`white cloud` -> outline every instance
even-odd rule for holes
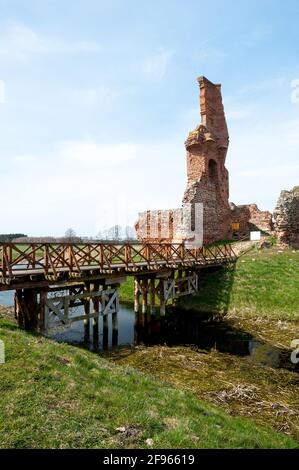
[[[271,36],[272,31],[269,25],[265,25],[259,24],[261,25],[256,25],[252,30],[246,33],[246,38],[244,42],[244,43],[247,47],[251,48],[257,45],[262,41]]]
[[[67,141],[59,145],[59,160],[65,160],[69,163],[74,164],[79,163],[83,166],[104,167],[116,165],[129,160],[136,158],[137,150],[137,146],[132,144],[123,144],[105,145],[90,141]]]
[[[144,61],[142,65],[143,72],[146,77],[152,79],[158,79],[156,80],[162,79],[165,75],[170,62],[175,52],[168,50],[164,49],[160,49],[159,51],[146,59]]]
[[[295,79],[291,81],[291,88],[293,89],[291,95],[291,102],[294,104],[298,104],[299,102],[299,79]]]
[[[238,172],[238,176],[244,178],[262,178],[266,177],[267,178],[272,177],[270,178],[277,177],[281,178],[283,177],[287,177],[291,174],[294,173],[299,175],[299,164],[276,164],[275,166],[259,167],[248,169],[242,170]]]
[[[4,80],[0,80],[0,104],[6,103],[5,102],[5,82]]]
[[[248,106],[249,107],[243,106],[239,106],[241,107],[227,107],[225,113],[227,121],[238,121],[250,118],[253,114],[253,110],[252,107]]]
[[[108,102],[111,106],[111,102],[115,100],[119,95],[119,91],[106,86],[99,86],[97,87],[86,88],[76,89],[70,90],[70,97],[73,102],[79,103],[85,106],[91,106],[102,105]]]
[[[233,202],[241,204],[254,202],[265,209],[273,211],[280,191],[284,189],[289,189],[298,184],[299,180],[299,166],[298,162],[299,146],[299,119],[286,122],[280,122],[279,117],[268,116],[268,120],[260,121],[253,121],[250,127],[231,126],[230,131],[231,142],[228,155],[227,166],[230,172],[230,198]]]
[[[72,227],[80,234],[94,235],[103,227],[110,227],[116,223],[123,225],[132,224],[136,219],[139,211],[149,208],[166,208],[179,206],[185,185],[185,151],[181,140],[172,136],[170,140],[140,143],[103,145],[93,141],[89,142],[81,141],[57,143],[55,147],[35,155],[26,154],[8,159],[6,171],[0,175],[0,182],[3,194],[10,194],[12,177],[16,188],[22,188],[22,198],[11,197],[8,204],[2,206],[2,216],[5,221],[4,231],[22,231],[38,235],[47,234],[62,235],[68,227]],[[174,182],[165,189],[165,174],[169,180]],[[17,211],[18,218],[14,217]],[[20,161],[22,166],[20,171]]]
[[[25,165],[39,161],[38,160],[38,159],[35,155],[27,154],[20,154],[22,155],[17,155],[13,157],[14,162],[18,164],[25,164]]]
[[[18,23],[11,23],[0,36],[0,59],[16,60],[24,61],[28,60],[31,56],[43,54],[71,54],[85,52],[94,52],[98,50],[99,46],[96,42],[83,40],[79,41],[70,41],[44,36],[34,31],[26,25]]]
[[[277,90],[288,85],[287,79],[284,77],[276,77],[274,78],[269,78],[269,79],[257,82],[253,82],[249,83],[238,90],[237,89],[236,95],[245,95],[255,93],[261,93],[263,92]]]
[[[192,53],[193,60],[198,61],[205,61],[215,59],[222,59],[226,57],[227,55],[225,52],[209,44],[210,40],[204,40],[198,47],[197,51],[193,54]]]

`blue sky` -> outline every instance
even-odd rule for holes
[[[227,166],[230,173],[230,200],[238,204],[255,202],[263,209],[273,210],[280,191],[299,184],[299,32],[299,1],[282,2],[271,0],[246,1],[154,0],[150,1],[54,0],[0,0],[0,157],[1,161],[0,184],[2,197],[1,212],[1,233],[21,231],[35,235],[49,234],[62,235],[68,227],[73,227],[78,234],[95,235],[99,229],[117,223],[132,223],[140,210],[179,207],[186,182],[184,139],[200,121],[197,76],[204,75],[212,81],[221,83],[230,136]]]

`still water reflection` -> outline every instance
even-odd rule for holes
[[[256,363],[276,368],[286,368],[290,370],[299,370],[290,360],[290,351],[276,347],[258,340],[247,332],[237,328],[233,324],[226,321],[212,321],[209,317],[204,320],[202,314],[184,313],[174,309],[169,309],[165,317],[136,314],[131,308],[122,305],[118,314],[118,329],[113,331],[112,315],[108,315],[105,322],[100,316],[98,334],[93,338],[92,319],[90,323],[90,340],[87,345],[84,341],[84,328],[83,321],[76,322],[67,328],[53,324],[48,336],[59,342],[65,342],[77,345],[84,345],[93,350],[106,350],[118,346],[142,344],[146,345],[165,344],[170,346],[179,345],[188,345],[209,351],[215,351],[242,356],[248,356]],[[13,292],[0,292],[0,304],[9,306],[13,305]]]
[[[90,349],[109,349],[113,346],[129,345],[134,343],[134,328],[135,316],[133,310],[121,305],[118,315],[118,330],[113,332],[112,323],[112,315],[107,315],[107,323],[105,324],[102,317],[99,318],[99,327],[98,331],[97,344],[94,344],[94,341],[92,329],[92,319],[90,322],[90,344],[89,342]],[[84,344],[84,326],[83,321],[79,321],[72,324],[69,328],[56,332],[54,327],[49,335],[49,336],[54,339],[60,342],[68,342],[74,344]]]

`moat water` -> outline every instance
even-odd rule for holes
[[[291,363],[290,356],[290,351],[279,348],[257,340],[247,332],[236,328],[227,321],[214,321],[210,318],[205,318],[199,313],[180,312],[175,309],[170,309],[165,317],[135,314],[132,308],[122,305],[118,314],[118,330],[113,332],[111,315],[108,316],[108,324],[104,326],[102,317],[100,317],[98,334],[94,339],[92,332],[92,319],[90,325],[90,341],[86,343],[84,339],[84,328],[83,321],[79,321],[66,328],[58,323],[53,323],[48,336],[59,342],[64,342],[88,348],[94,351],[101,351],[116,348],[141,344],[146,346],[157,345],[166,345],[170,346],[179,345],[190,346],[209,351],[215,350],[220,352],[242,356],[251,356],[255,362],[275,368],[284,368],[291,370],[298,371],[298,367]],[[0,292],[0,305],[13,306],[13,292]]]

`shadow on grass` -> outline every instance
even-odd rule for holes
[[[197,294],[179,299],[175,307],[182,312],[182,313],[188,311],[201,316],[202,320],[208,320],[223,319],[228,312],[230,304],[231,293],[234,281],[235,269],[235,263],[230,263],[229,265],[225,266],[205,268],[200,270],[198,286],[199,290]]]

